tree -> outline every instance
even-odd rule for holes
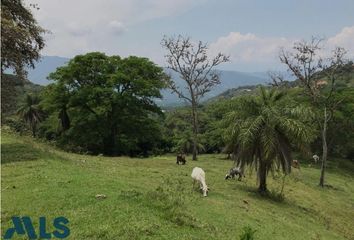
[[[38,25],[30,10],[24,6],[22,0],[3,0],[1,3],[1,58],[1,74],[5,69],[9,68],[13,69],[16,74],[22,76],[26,74],[25,67],[28,66],[34,68],[34,62],[40,58],[39,52],[44,46],[44,42],[43,35],[46,31]],[[31,7],[38,8],[37,5],[31,5]]]
[[[321,172],[319,186],[324,187],[324,180],[328,151],[328,143],[327,138],[328,126],[336,109],[342,100],[335,99],[337,89],[336,85],[337,81],[340,76],[340,70],[346,62],[344,58],[346,52],[343,48],[337,47],[332,52],[332,56],[325,58],[320,56],[322,48],[321,44],[322,40],[313,37],[310,42],[303,41],[295,43],[293,47],[293,52],[282,50],[280,53],[280,61],[286,65],[288,69],[298,80],[301,84],[306,94],[310,97],[313,107],[321,111],[322,113],[317,114],[317,123],[321,130],[322,148],[322,155]]]
[[[229,113],[225,121],[228,126],[226,140],[232,147],[237,164],[243,168],[246,166],[254,166],[258,172],[259,192],[263,193],[267,191],[266,178],[269,171],[281,168],[285,174],[290,173],[291,169],[292,158],[291,154],[293,145],[301,149],[305,149],[305,145],[312,140],[312,134],[311,127],[305,121],[312,113],[306,108],[301,106],[293,107],[290,101],[285,98],[285,92],[280,92],[274,89],[268,90],[261,88],[259,96],[250,96],[241,98],[234,104],[233,111]]]
[[[32,136],[35,137],[38,124],[44,119],[44,113],[40,107],[39,105],[40,101],[39,97],[36,95],[31,95],[27,94],[25,98],[25,100],[20,106],[17,112],[22,119],[30,126],[32,132]]]
[[[182,107],[166,113],[165,125],[166,133],[168,136],[173,147],[171,150],[174,152],[183,153],[193,153],[193,133],[191,124],[191,115],[189,109],[186,107]],[[197,148],[199,152],[204,151],[204,146],[199,141]],[[203,122],[204,118],[200,119]]]
[[[131,56],[123,59],[118,56],[107,56],[102,53],[94,52],[76,56],[70,60],[67,65],[59,68],[48,77],[56,82],[47,87],[44,93],[44,99],[43,106],[52,114],[56,115],[61,127],[62,133],[60,140],[67,146],[73,146],[92,153],[103,153],[107,155],[114,155],[123,154],[134,155],[138,153],[147,154],[159,139],[159,129],[153,116],[160,114],[160,110],[153,100],[161,97],[160,90],[164,85],[166,77],[162,69],[148,59]]]
[[[354,160],[354,123],[353,119],[354,113],[354,87],[343,87],[343,89],[339,89],[336,95],[337,100],[342,102],[341,103],[336,110],[329,125],[328,130],[329,147],[328,150],[329,154],[335,155],[340,157],[349,159]],[[353,70],[354,71],[353,67],[351,67]]]
[[[69,90],[65,85],[65,84],[61,82],[56,82],[58,83],[49,85],[42,90],[42,94],[43,98],[42,105],[46,108],[47,112],[52,112],[50,113],[57,112],[57,119],[59,119],[59,123],[58,130],[59,134],[60,134],[66,131],[70,128],[71,122],[69,117],[68,110],[69,102],[71,94]]]
[[[222,54],[223,53],[218,53],[215,57],[211,58],[208,55],[208,45],[200,41],[196,44],[193,43],[190,38],[179,36],[177,38],[171,37],[172,38],[164,37],[161,44],[167,51],[166,57],[168,68],[177,73],[184,80],[186,93],[171,79],[168,82],[168,87],[181,98],[191,104],[191,109],[193,132],[193,160],[197,160],[198,136],[198,114],[197,109],[199,102],[204,95],[208,92],[216,85],[220,83],[219,74],[214,68],[222,63],[229,61],[229,57]]]
[[[207,120],[205,126],[204,134],[202,136],[205,142],[206,150],[209,153],[218,153],[222,152],[228,154],[228,159],[231,159],[231,155],[232,151],[227,151],[229,150],[224,138],[225,132],[225,127],[223,121],[227,113],[231,111],[232,102],[236,101],[236,99],[221,99],[219,100],[205,105],[204,110],[207,116]]]

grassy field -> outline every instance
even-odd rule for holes
[[[30,137],[18,136],[3,130],[2,137],[1,193],[2,203],[1,214],[2,232],[12,225],[11,217],[15,215],[32,217],[36,225],[40,216],[45,216],[50,220],[62,215],[69,219],[70,239],[231,239],[238,239],[244,228],[249,226],[256,231],[254,239],[354,239],[354,164],[343,160],[332,161],[327,175],[327,181],[331,186],[322,189],[317,186],[319,177],[319,167],[309,166],[301,158],[302,166],[301,171],[295,170],[285,178],[284,201],[278,195],[282,180],[276,176],[269,176],[269,188],[273,194],[268,197],[260,197],[256,192],[256,182],[255,173],[249,173],[241,183],[235,180],[224,181],[224,175],[233,163],[223,159],[222,155],[202,155],[198,162],[188,161],[186,166],[176,166],[174,156],[162,156],[145,159],[133,159],[125,157],[106,157],[81,155],[62,152],[46,144],[33,141]],[[208,184],[211,189],[207,198],[203,198],[197,190],[192,191],[191,171],[194,166],[200,166],[205,170]],[[105,194],[108,198],[99,200],[95,198],[95,194]]]

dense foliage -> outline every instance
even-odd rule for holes
[[[48,77],[56,82],[46,87],[42,94],[43,100],[43,108],[49,113],[49,117],[42,125],[41,134],[46,137],[57,141],[63,146],[71,150],[110,155],[126,154],[130,155],[141,154],[146,155],[160,143],[161,129],[158,123],[159,116],[161,112],[154,102],[154,98],[161,98],[160,90],[164,85],[165,76],[162,69],[147,59],[136,57],[121,58],[117,56],[107,56],[102,53],[95,52],[75,57],[65,66],[59,68]]]
[[[54,82],[42,90],[40,95],[41,101],[37,107],[44,112],[44,121],[36,124],[37,136],[53,141],[64,149],[77,152],[85,152],[93,154],[118,155],[139,155],[144,156],[169,152],[183,152],[189,154],[193,153],[193,135],[191,111],[188,107],[181,107],[162,111],[155,103],[157,98],[161,98],[160,89],[164,87],[165,75],[162,70],[146,58],[132,57],[123,59],[117,56],[110,57],[100,53],[90,53],[75,57],[65,66],[58,69],[49,76]],[[241,86],[242,95],[236,88],[236,94],[203,103],[198,106],[199,117],[198,152],[203,153],[225,153],[225,157],[230,157],[234,153],[233,142],[229,140],[231,136],[230,125],[225,124],[225,118],[237,109],[242,109],[241,101],[250,101],[259,95],[259,88],[254,88],[247,94]],[[354,123],[352,119],[354,112],[353,98],[354,68],[350,62],[341,69],[341,77],[334,97],[341,101],[334,113],[328,133],[328,145],[329,155],[353,159],[354,151]],[[286,91],[287,97],[281,102],[285,107],[296,106],[311,106],[309,97],[303,93],[300,85],[295,81],[291,87],[264,87],[268,89],[277,88],[281,91]],[[305,123],[311,126],[315,132],[316,137],[310,145],[309,153],[320,155],[321,149],[320,131],[314,119]],[[17,121],[14,117],[6,117],[3,121],[19,131],[26,131],[31,130],[31,126]],[[17,108],[26,104],[25,100],[22,104],[16,104]],[[311,108],[315,114],[319,114],[315,108]],[[293,151],[295,145],[290,145]],[[8,84],[4,82],[4,89]],[[327,91],[325,86],[322,90]]]
[[[22,75],[26,74],[25,67],[34,67],[34,62],[38,60],[40,56],[40,51],[44,46],[44,40],[43,35],[46,31],[39,26],[30,9],[25,7],[22,0],[3,0],[1,3],[1,73],[5,69],[10,68],[18,75]],[[34,8],[39,8],[35,5],[29,5]]]
[[[19,105],[26,94],[35,94],[41,92],[42,86],[34,84],[26,79],[14,75],[8,74],[3,74],[1,77],[1,116],[3,120],[8,116],[15,114],[19,107]]]

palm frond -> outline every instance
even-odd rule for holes
[[[285,100],[287,100],[286,93],[275,89],[268,90],[261,86],[259,96],[243,98],[237,101],[233,112],[229,113],[225,122],[227,126],[225,133],[230,134],[224,137],[228,150],[232,149],[235,157],[235,164],[243,167],[248,166],[257,170],[261,168],[268,172],[283,170],[285,174],[290,173],[292,160],[292,145],[304,149],[313,139],[314,134],[310,124],[313,113],[308,107],[297,105],[291,106],[287,106]]]
[[[43,110],[39,107],[40,100],[38,96],[34,95],[33,96],[28,94],[25,98],[22,104],[20,105],[18,111],[17,109],[17,114],[32,128],[33,132],[34,132],[37,125],[38,124],[44,119],[44,114]]]

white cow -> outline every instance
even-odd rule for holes
[[[209,190],[206,184],[205,179],[205,173],[202,168],[196,167],[195,167],[192,172],[191,176],[193,179],[193,187],[194,189],[195,182],[198,181],[200,185],[200,188],[203,192],[203,196],[206,197],[208,193]]]
[[[313,158],[315,162],[316,164],[319,160],[320,159],[318,155],[314,154],[316,155],[313,155]]]
[[[226,180],[230,178],[234,179],[236,175],[237,176],[238,175],[239,176],[238,179],[240,181],[243,179],[241,178],[246,176],[243,173],[242,169],[239,167],[234,167],[230,169],[228,174],[226,174],[225,179]]]

